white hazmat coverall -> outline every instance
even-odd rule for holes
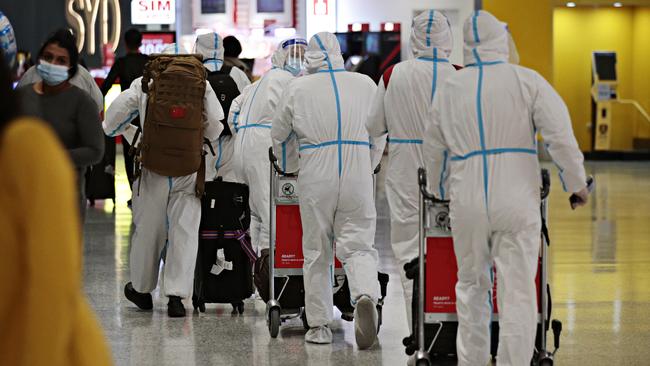
[[[201,213],[200,199],[195,195],[196,173],[180,177],[172,177],[162,176],[142,167],[141,175],[133,184],[133,220],[135,227],[131,242],[130,261],[130,272],[133,288],[139,293],[150,293],[156,288],[161,255],[166,245],[165,271],[163,291],[166,296],[177,296],[186,298],[192,295],[194,272],[198,247],[198,235]],[[107,110],[103,126],[105,133],[110,136],[123,135],[131,142],[136,129],[129,121],[139,115],[144,127],[147,98],[141,87],[142,78],[138,78],[131,84],[130,88],[121,93]],[[210,85],[206,82],[203,117],[205,126],[204,137],[214,141],[224,128],[219,121],[224,118],[222,109]],[[165,53],[173,53],[167,49]]]
[[[269,160],[268,149],[272,146],[271,135],[271,122],[283,92],[294,78],[290,72],[284,69],[286,58],[286,50],[280,46],[274,53],[272,57],[273,68],[260,79],[251,85],[235,100],[231,106],[228,119],[231,131],[235,131],[234,146],[234,164],[237,181],[248,185],[250,193],[249,198],[249,203],[251,210],[251,242],[258,251],[269,247],[269,199],[270,189]],[[287,165],[286,152],[286,145],[282,150],[277,152],[281,167],[286,171],[294,173],[297,169],[297,152],[293,144],[294,164]]]
[[[236,181],[236,175],[234,170],[233,149],[235,131],[231,130],[232,135],[226,135],[219,137],[211,142],[215,155],[210,153],[206,155],[206,181],[210,181],[219,176],[223,177],[223,181]],[[216,33],[208,33],[197,36],[194,52],[203,56],[203,63],[209,73],[222,70],[224,55],[223,40],[221,36]],[[232,67],[228,75],[232,78],[236,85],[239,92],[242,93],[245,87],[251,84],[249,79],[243,71],[236,67]]]
[[[391,245],[398,263],[405,298],[408,326],[411,327],[411,314],[413,282],[406,278],[403,266],[418,256],[419,248],[418,242],[419,229],[418,208],[419,192],[417,180],[417,169],[424,166],[422,146],[425,125],[430,122],[429,113],[439,85],[456,71],[448,59],[451,53],[453,40],[449,23],[445,15],[438,11],[429,10],[421,13],[413,19],[410,42],[415,58],[398,63],[391,69],[384,73],[378,87],[366,125],[371,136],[376,138],[388,132],[389,156],[386,177],[386,193],[390,210],[391,226]],[[442,185],[448,173],[446,168],[431,184]],[[447,164],[445,159],[442,164]]]
[[[558,165],[565,190],[576,193],[584,188],[586,179],[582,155],[573,134],[570,118],[565,104],[549,83],[533,70],[508,63],[508,34],[502,23],[486,11],[478,11],[465,22],[464,29],[466,68],[449,77],[437,94],[432,113],[432,121],[425,133],[425,154],[433,179],[440,174],[444,152],[448,150],[450,158],[449,190],[452,230],[459,274],[456,290],[459,325],[457,343],[459,365],[486,365],[490,356],[490,337],[492,266],[496,266],[500,333],[497,360],[498,365],[528,365],[533,354],[537,317],[537,306],[535,282],[540,241],[540,168],[537,157],[536,132],[540,132],[554,161]],[[436,185],[431,185],[435,193],[441,195]]]
[[[368,76],[345,71],[338,42],[332,33],[322,32],[311,38],[305,57],[307,75],[294,80],[286,90],[273,120],[272,135],[275,151],[281,151],[280,144],[294,132],[300,145],[300,173],[298,177],[300,208],[303,232],[305,300],[308,323],[313,328],[327,325],[333,318],[332,280],[334,261],[333,241],[336,241],[336,255],[343,264],[349,283],[353,304],[364,294],[376,302],[379,294],[379,285],[377,279],[377,251],[373,248],[376,224],[369,134],[364,125],[376,86]],[[331,341],[331,334],[323,342]]]

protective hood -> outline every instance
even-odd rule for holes
[[[160,52],[163,54],[171,55],[180,54],[187,54],[187,52],[182,46],[177,44],[178,43],[173,43],[168,45]]]
[[[464,22],[464,59],[466,65],[475,64],[481,62],[496,62],[494,61],[508,62],[509,51],[508,44],[508,32],[504,24],[491,14],[482,10],[478,10]]]
[[[437,49],[437,57],[442,58],[448,58],[452,50],[453,40],[450,25],[448,19],[441,11],[429,10],[421,13],[414,18],[412,24],[410,40],[411,48],[415,57],[434,57],[434,49]]]
[[[282,41],[278,46],[278,47],[274,52],[272,55],[271,59],[272,65],[274,68],[283,68],[285,64],[286,60],[286,52],[287,51],[282,48]]]
[[[203,56],[203,62],[206,68],[211,72],[218,71],[222,68],[224,57],[223,39],[216,33],[208,33],[197,36],[194,52]]]
[[[329,32],[319,32],[310,39],[305,57],[306,69],[308,74],[314,73],[320,70],[329,70],[344,69],[344,62],[342,57],[339,43],[335,35]]]

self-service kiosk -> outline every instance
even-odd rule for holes
[[[592,144],[593,150],[610,150],[612,118],[612,104],[617,98],[617,89],[618,83],[616,69],[616,52],[593,52],[592,61],[593,83],[591,92],[594,103],[592,110]]]
[[[650,116],[642,106],[635,100],[620,98],[618,91],[618,83],[616,66],[617,60],[617,56],[616,52],[610,51],[595,51],[592,55],[592,65],[593,83],[591,91],[593,101],[592,106],[592,149],[597,152],[607,151],[611,150],[611,131],[614,126],[612,121],[612,107],[614,103],[632,105],[646,121],[650,123]],[[627,121],[619,121],[614,123],[625,122]]]

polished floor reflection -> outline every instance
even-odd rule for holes
[[[154,312],[141,312],[123,298],[122,289],[129,276],[128,259],[131,213],[126,204],[129,190],[118,155],[117,203],[101,202],[89,210],[85,225],[85,289],[110,341],[116,365],[283,365],[405,365],[407,360],[400,340],[407,334],[401,289],[397,279],[397,268],[388,244],[389,224],[384,190],[379,188],[377,246],[380,252],[380,269],[391,274],[379,344],[369,351],[358,351],[354,344],[353,324],[337,319],[333,325],[334,343],[326,346],[306,345],[301,320],[293,320],[284,324],[277,339],[271,339],[266,328],[263,303],[259,300],[247,300],[245,314],[232,317],[229,306],[210,306],[205,314],[189,313],[185,319],[169,319],[166,315],[166,299],[156,292]],[[588,163],[588,171],[596,177],[597,187],[587,208],[572,212],[555,173],[550,201],[550,224],[551,242],[550,278],[553,288],[554,316],[564,323],[561,348],[556,357],[556,365],[650,365],[650,225],[650,163]]]

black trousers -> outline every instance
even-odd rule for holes
[[[129,185],[132,189],[134,178],[134,158],[129,153],[130,147],[131,145],[127,142],[125,138],[122,138],[122,142],[125,168]]]
[[[129,154],[129,151],[131,146],[126,139],[127,138],[122,137],[123,154],[124,156],[125,169],[130,188],[132,188],[134,179],[134,157]],[[137,117],[130,123],[139,127],[140,125],[139,117]]]

